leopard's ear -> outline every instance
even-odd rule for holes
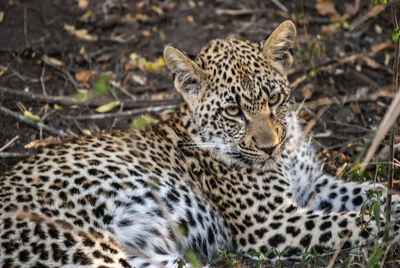
[[[293,58],[289,50],[294,47],[295,42],[297,33],[296,32],[296,28],[292,21],[287,20],[280,24],[267,39],[264,44],[262,52],[263,56],[268,60],[274,62],[277,67],[283,71],[286,72],[293,62]]]
[[[177,49],[169,46],[164,49],[164,59],[166,64],[171,71],[174,75],[174,80],[175,86],[178,92],[180,92],[183,97],[187,102],[191,99],[200,95],[201,87],[201,82],[204,76],[204,74],[199,66],[195,62],[190,59]]]

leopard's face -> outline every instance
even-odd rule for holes
[[[288,102],[290,92],[286,72],[292,60],[288,50],[291,46],[295,36],[295,29],[293,24],[289,22],[278,27],[267,41],[259,43],[234,39],[220,40],[214,40],[202,49],[193,62],[174,48],[167,48],[165,54],[167,64],[176,75],[175,85],[188,104],[199,131],[193,135],[196,145],[211,151],[212,155],[230,163],[255,165],[264,166],[275,159],[282,150],[287,132],[287,122],[289,121]]]

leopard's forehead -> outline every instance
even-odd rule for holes
[[[279,92],[288,95],[288,83],[286,77],[271,65],[262,55],[262,47],[263,43],[234,39],[217,39],[212,41],[200,51],[196,58],[196,62],[204,71],[208,76],[209,85],[207,89],[219,96],[223,101],[235,103],[248,110],[256,112],[262,108],[270,95]]]

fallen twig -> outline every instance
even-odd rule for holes
[[[309,64],[300,66],[292,69],[288,71],[288,76],[289,76],[300,73],[304,73],[314,69],[326,70],[327,69],[334,69],[337,65],[342,65],[349,62],[353,62],[358,59],[365,61],[365,58],[367,58],[371,57],[375,55],[379,52],[385,49],[389,48],[389,46],[384,46],[377,47],[368,52],[363,52],[350,55],[344,57],[339,59],[328,58],[317,63],[312,62]],[[383,68],[387,71],[391,72],[391,70],[387,70],[386,68]]]
[[[31,152],[0,152],[0,158],[22,158],[30,156],[33,153]]]
[[[45,84],[44,78],[45,70],[45,66],[42,67],[42,72],[40,77],[40,81],[42,89],[43,95],[46,96],[47,96],[47,94]]]
[[[216,9],[215,12],[218,15],[222,15],[239,16],[250,15],[256,13],[267,11],[266,9],[243,9],[239,10],[231,9]]]
[[[272,3],[276,6],[282,11],[285,13],[289,13],[289,10],[278,0],[271,0]]]
[[[367,94],[356,94],[348,96],[340,97],[328,97],[322,98],[312,101],[307,102],[303,105],[310,109],[315,109],[318,107],[326,105],[337,104],[344,104],[349,102],[353,102],[374,101],[381,97],[388,98],[392,98],[395,96],[395,92],[391,91],[392,86],[386,87],[380,89],[376,92]]]
[[[13,138],[3,146],[0,148],[0,152],[4,151],[6,149],[12,144],[20,137],[18,135]]]
[[[376,16],[383,11],[384,11],[386,6],[384,5],[374,5],[368,12],[355,20],[349,25],[349,31],[353,31],[356,29],[366,21],[371,18],[375,17]]]
[[[91,107],[96,107],[104,104],[109,102],[109,101],[102,99],[93,98],[83,102],[77,102],[74,98],[67,96],[47,96],[35,94],[21,90],[7,88],[0,85],[0,92],[16,96],[24,97],[29,99],[51,104],[59,104],[63,106],[81,105],[85,105]],[[136,101],[126,100],[122,102],[125,108],[138,108],[152,106],[169,105],[178,104],[180,101],[179,97],[175,99],[155,100],[144,100]]]
[[[40,80],[36,78],[32,78],[21,74],[15,70],[11,68],[9,68],[10,74],[7,74],[8,77],[16,76],[17,77],[23,81],[24,82],[28,81],[29,82],[34,83],[38,83]]]
[[[305,75],[303,75],[297,78],[296,79],[296,80],[291,83],[290,82],[290,87],[292,92],[296,89],[297,89],[298,86],[307,79],[307,76]]]
[[[135,115],[154,112],[155,113],[170,109],[175,109],[177,105],[168,105],[166,106],[161,106],[142,108],[131,110],[116,113],[100,114],[85,115],[77,116],[60,116],[64,119],[81,120],[95,120],[109,118],[117,117],[121,117]]]
[[[24,14],[23,21],[24,22],[23,31],[24,35],[25,43],[26,48],[30,47],[29,46],[28,32],[27,21],[27,9],[25,6],[24,10]]]
[[[378,153],[377,153],[374,161],[381,161],[388,158],[390,154],[390,150],[389,146],[386,146],[382,148],[382,150]],[[398,143],[394,145],[394,152],[400,151],[400,143]]]
[[[0,107],[0,112],[4,114],[12,117],[18,120],[19,121],[35,127],[39,129],[42,128],[46,131],[54,135],[61,136],[67,136],[69,135],[62,130],[58,130],[50,127],[42,123],[30,120],[31,119],[28,119],[22,115],[14,112],[8,109],[1,106]]]
[[[122,92],[128,96],[133,100],[137,99],[136,98],[136,96],[130,93],[126,88],[127,87],[122,86],[116,81],[110,81],[110,85],[118,89]]]
[[[326,111],[329,107],[331,105],[326,105],[319,110],[317,115],[311,120],[308,123],[304,129],[302,135],[302,136],[304,138],[300,139],[300,141],[304,140],[304,139],[311,130],[315,124],[321,117]]]
[[[349,233],[345,235],[343,239],[342,237],[342,241],[337,249],[330,260],[329,265],[328,263],[328,268],[330,268],[334,267],[335,263],[335,259],[336,260],[344,245],[348,240],[350,233]]]

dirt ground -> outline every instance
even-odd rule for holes
[[[307,123],[316,122],[309,134],[318,148],[329,172],[335,173],[339,167],[347,170],[362,156],[391,99],[392,67],[394,46],[391,40],[392,24],[389,7],[380,8],[369,1],[270,1],[168,1],[120,1],[8,0],[0,2],[0,106],[8,110],[1,109],[0,130],[0,148],[15,139],[8,147],[1,149],[0,170],[4,170],[31,152],[35,147],[63,134],[78,135],[113,129],[127,129],[131,119],[137,116],[136,109],[153,107],[164,112],[151,115],[157,118],[166,119],[171,111],[170,107],[180,101],[180,97],[174,90],[168,70],[156,63],[167,43],[193,55],[211,39],[233,35],[243,39],[262,40],[284,19],[293,19],[298,27],[298,46],[293,50],[296,60],[295,66],[288,76],[293,83],[293,95],[298,104],[305,100],[306,105],[301,110],[300,117]],[[97,76],[108,72],[110,90],[101,96],[79,104],[71,105],[77,91],[90,93]],[[96,114],[95,107],[120,99],[121,105],[108,113],[120,114],[103,119],[91,118],[85,121],[79,117]],[[40,127],[33,127],[10,115],[9,110],[19,115],[30,113],[54,131],[48,131]],[[383,145],[379,155],[385,155],[385,149]],[[323,105],[324,98],[328,98],[329,105]],[[129,117],[121,113],[128,111]]]
[[[150,114],[153,118],[166,120],[181,97],[173,90],[172,77],[160,59],[165,45],[170,44],[189,54],[196,54],[202,46],[212,39],[230,36],[261,41],[282,21],[292,18],[298,27],[298,45],[293,51],[296,63],[289,75],[296,105],[305,102],[298,114],[310,128],[310,140],[316,146],[328,172],[351,178],[360,178],[359,174],[350,170],[363,155],[393,96],[392,73],[394,46],[391,35],[393,29],[390,7],[378,6],[371,1],[345,0],[298,1],[292,0],[249,1],[219,0],[200,1],[186,0],[155,0],[151,1],[115,0],[98,1],[92,0],[1,0],[0,8],[0,171],[4,171],[17,161],[30,154],[39,146],[67,136],[88,134],[110,129],[128,129],[132,119],[143,113]],[[99,119],[97,107],[117,100],[122,104],[106,112],[106,118]],[[385,177],[385,165],[371,165],[365,178],[378,174],[378,180]],[[374,162],[387,155],[387,147],[382,143]],[[33,122],[41,121],[46,127],[28,125],[23,119]],[[97,92],[105,83],[106,89],[101,95]],[[400,136],[395,136],[395,144],[400,143]],[[87,101],[75,102],[86,95]],[[397,168],[395,177],[400,178],[400,172]],[[399,119],[395,128],[399,130]]]

